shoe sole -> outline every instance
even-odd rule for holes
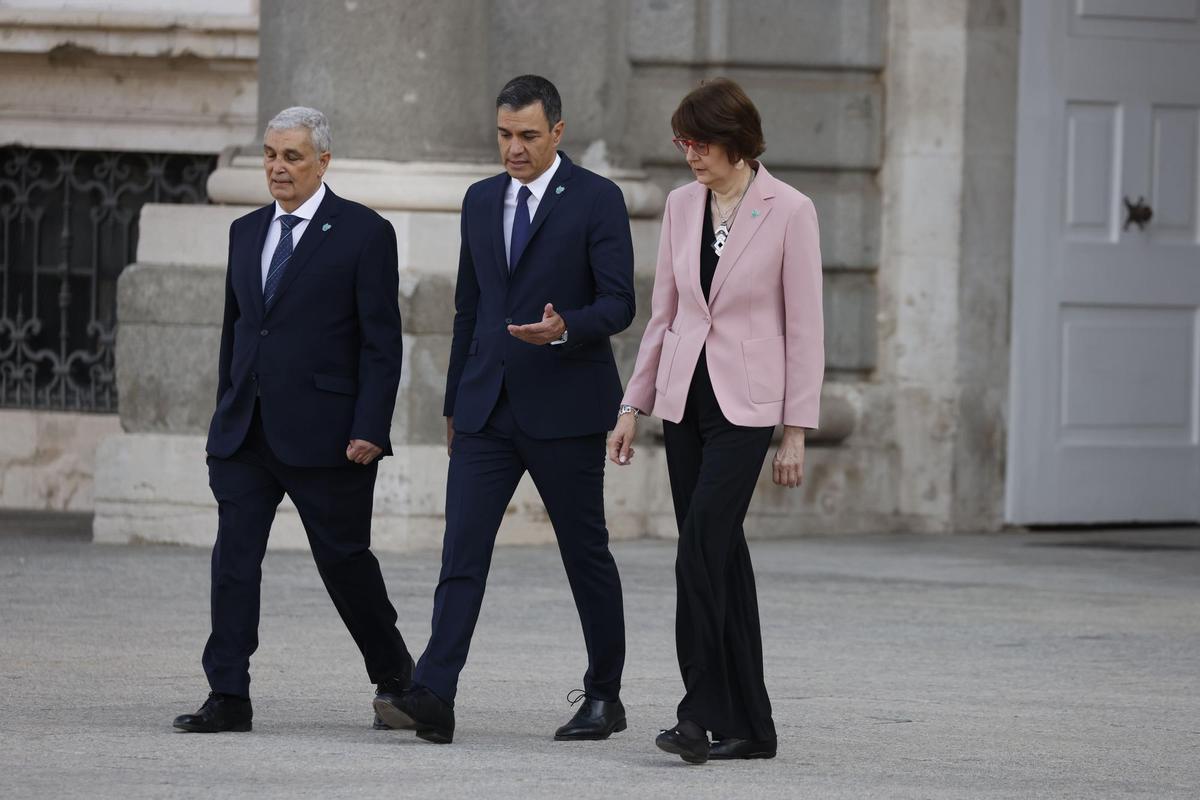
[[[557,734],[553,737],[555,741],[596,741],[608,739],[614,733],[625,731],[627,728],[627,724],[626,720],[622,719],[608,732],[600,734],[565,734],[563,735]]]
[[[757,751],[741,755],[719,755],[710,753],[709,760],[738,760],[761,759],[770,759],[776,757],[776,751]]]
[[[173,727],[181,732],[199,733],[242,732],[250,732],[252,729],[252,723],[248,722],[239,724],[226,728],[212,728],[180,724],[174,724]]]
[[[699,756],[671,742],[660,742],[656,741],[656,745],[665,752],[681,757],[685,762],[693,764],[702,764],[707,762],[708,756]]]
[[[416,730],[418,726],[415,720],[396,706],[376,698],[373,702],[373,707],[375,712],[385,725],[393,729],[406,730]]]
[[[437,744],[450,744],[453,740],[453,735],[440,730],[422,727],[418,722],[402,710],[384,701],[377,699],[372,702],[375,712],[387,726],[393,729],[414,731],[418,738]]]
[[[417,729],[416,736],[421,739],[436,744],[452,744],[454,734],[432,729]]]

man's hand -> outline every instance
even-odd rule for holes
[[[346,452],[347,459],[358,464],[367,465],[373,462],[382,452],[381,448],[365,440],[357,439],[352,439],[349,443]]]
[[[446,441],[447,443],[447,450],[448,456],[452,455],[452,447],[454,435],[454,429],[453,416],[446,417],[447,431]]]
[[[554,309],[553,304],[547,303],[544,309],[544,315],[541,322],[525,325],[509,325],[506,330],[516,338],[534,345],[546,345],[561,338],[566,329],[565,321]]]
[[[773,479],[776,484],[790,488],[795,488],[801,485],[803,477],[805,436],[805,428],[785,425],[783,439],[773,460]]]

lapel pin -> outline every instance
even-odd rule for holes
[[[760,213],[757,209],[753,209],[751,213],[752,218],[757,218],[760,214]]]
[[[560,195],[561,194],[565,191],[565,187],[561,185],[560,185],[556,188],[555,193]]]
[[[330,223],[325,223],[322,227],[322,232],[326,232],[330,230],[332,226]],[[757,212],[755,212],[756,216]]]

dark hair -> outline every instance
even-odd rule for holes
[[[562,119],[562,105],[560,95],[553,83],[543,77],[531,74],[514,77],[503,87],[496,99],[496,108],[507,107],[518,110],[537,102],[541,103],[551,129]]]
[[[671,117],[671,125],[676,135],[703,142],[719,144],[726,149],[731,164],[741,159],[755,159],[766,150],[759,112],[741,87],[735,81],[725,78],[714,78],[704,81],[684,97]]]

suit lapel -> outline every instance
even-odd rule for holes
[[[708,213],[706,200],[708,192],[703,185],[697,183],[684,210],[685,217],[683,251],[686,274],[685,278],[698,305],[707,310],[709,305],[705,300],[700,279],[701,240],[704,221],[704,214]]]
[[[760,164],[758,175],[754,179],[737,214],[727,242],[717,265],[709,295],[709,306],[714,302],[723,284],[736,265],[740,257],[771,211],[769,199],[774,197],[773,180]]]
[[[247,296],[251,298],[258,320],[264,317],[264,303],[262,287],[262,255],[270,225],[273,221],[275,205],[273,203],[257,211],[259,216],[254,227],[254,235],[247,239],[239,251],[239,260],[244,266],[241,271]]]
[[[495,261],[501,275],[502,281],[507,283],[509,276],[508,260],[504,237],[504,207],[507,190],[511,180],[506,172],[496,178],[496,192],[491,201],[491,209],[494,216],[491,224]]]
[[[573,167],[572,163],[566,155],[560,152],[561,162],[559,168],[554,174],[543,195],[538,202],[538,207],[531,224],[528,240],[520,259],[513,266],[513,273],[520,266],[521,260],[529,250],[536,235],[567,189]],[[562,192],[558,191],[561,186]]]
[[[309,222],[281,278],[275,293],[273,308],[278,305],[280,298],[303,270],[313,255],[330,236],[332,228],[332,221],[338,214],[342,201],[327,187],[325,196],[313,217]],[[328,222],[331,227],[325,229]]]

